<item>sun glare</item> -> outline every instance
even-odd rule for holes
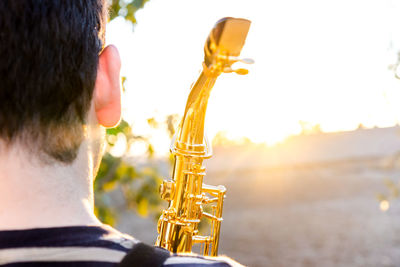
[[[199,1],[175,0],[169,1],[151,0],[137,15],[137,23],[132,34],[130,25],[118,19],[108,25],[107,42],[116,44],[122,55],[123,67],[122,74],[127,77],[124,113],[125,119],[136,124],[135,130],[146,132],[146,127],[140,127],[141,122],[155,115],[182,114],[190,87],[201,67],[204,41],[214,23],[221,17],[230,16],[244,17],[253,21],[242,55],[254,59],[256,63],[249,67],[250,73],[246,76],[223,74],[217,82],[210,97],[206,125],[211,139],[220,131],[225,131],[228,138],[237,139],[246,137],[255,142],[265,142],[270,145],[283,141],[286,137],[302,132],[301,121],[320,126],[321,130],[329,132],[355,129],[361,124],[367,127],[381,127],[392,126],[400,121],[400,84],[388,66],[396,62],[397,52],[400,48],[400,32],[394,27],[400,23],[396,11],[400,8],[392,1],[317,1],[313,0],[299,1],[294,0],[280,1],[245,1],[230,0],[218,1],[207,0]]]

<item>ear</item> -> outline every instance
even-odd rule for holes
[[[106,47],[99,56],[99,62],[93,98],[95,111],[98,123],[105,127],[114,127],[120,122],[121,116],[121,81],[120,77],[121,61],[117,48],[111,45]]]

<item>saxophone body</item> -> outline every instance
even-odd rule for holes
[[[248,74],[246,69],[232,70],[231,65],[236,62],[252,63],[248,60],[242,60],[238,59],[250,26],[250,20],[235,18],[222,18],[214,27],[208,37],[204,47],[205,54],[202,72],[192,87],[187,102],[182,120],[174,137],[170,148],[175,158],[173,170],[172,179],[163,181],[160,188],[160,194],[163,199],[169,202],[168,208],[163,211],[158,223],[158,235],[156,245],[163,247],[175,253],[191,253],[193,245],[200,244],[201,254],[214,256],[218,255],[218,247],[222,216],[223,202],[226,190],[224,186],[213,186],[204,184],[205,168],[202,162],[212,156],[212,149],[204,133],[205,116],[210,93],[217,78],[221,73],[235,72],[239,74]],[[211,228],[208,235],[199,235],[199,224],[203,217],[210,220]],[[211,210],[207,213],[203,208],[205,205]]]

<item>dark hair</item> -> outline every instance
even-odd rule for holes
[[[35,144],[34,149],[38,149],[56,160],[67,163],[71,162],[75,159],[84,135],[83,127],[91,101],[97,73],[98,57],[104,45],[105,24],[107,19],[106,0],[0,0],[0,138],[5,140],[8,145],[16,140],[20,140],[27,144]]]

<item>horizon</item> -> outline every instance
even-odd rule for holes
[[[360,136],[356,136],[359,132],[370,133],[379,131],[379,139],[382,139],[385,131],[397,130],[400,129],[400,124],[395,124],[397,125],[386,127],[366,127],[362,125],[355,129],[349,130],[330,132],[323,131],[319,128],[310,130],[305,130],[287,137],[283,140],[272,144],[268,144],[265,142],[255,142],[246,137],[231,139],[223,132],[218,132],[211,141],[212,146],[214,149],[225,148],[236,148],[240,149],[255,148],[264,150],[266,152],[290,146],[297,142],[303,143],[304,141],[317,149],[321,144],[321,138],[334,138],[339,139],[344,136],[351,137],[353,134],[357,141]],[[159,147],[155,147],[155,153],[153,157],[156,159],[164,159],[170,155],[169,146],[171,139],[167,139],[163,129],[155,128],[153,133],[150,133],[150,136],[164,137],[164,141],[169,143]],[[147,151],[147,146],[145,142],[139,142],[132,146],[130,151],[126,156],[137,159],[148,160]],[[121,156],[126,150],[126,145],[125,141],[119,141],[115,146],[110,149],[110,153],[114,156]],[[372,143],[368,146],[361,145],[356,149],[352,149],[362,157],[366,150],[376,150],[376,144]],[[386,152],[387,156],[394,154],[400,149],[400,131],[398,133],[399,146],[390,147]],[[348,145],[344,145],[338,140],[334,140],[336,143],[336,147],[341,151],[348,150]],[[380,144],[378,146],[382,145],[382,141],[376,139],[375,142]],[[365,142],[365,140],[360,141]]]

